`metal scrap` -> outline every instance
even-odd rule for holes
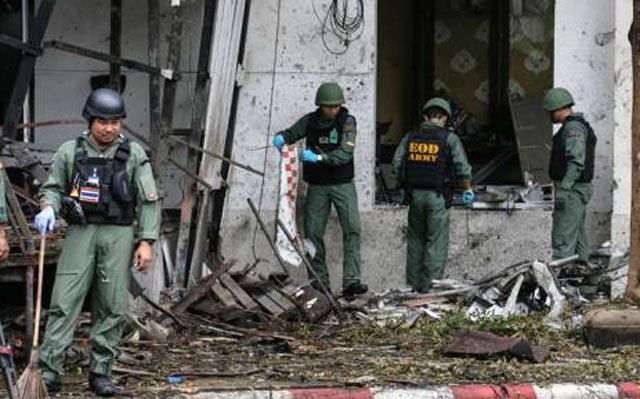
[[[551,350],[547,347],[535,346],[526,341],[515,338],[505,337],[501,337],[492,333],[475,331],[456,332],[451,342],[444,350],[445,354],[450,355],[460,355],[480,357],[485,357],[491,355],[506,355],[528,360],[537,363],[543,363]]]

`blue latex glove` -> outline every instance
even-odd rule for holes
[[[35,219],[35,223],[37,227],[40,234],[45,236],[48,231],[53,231],[55,224],[56,219],[54,211],[52,206],[46,206],[36,215]]]
[[[470,189],[464,191],[463,196],[463,201],[465,206],[470,208],[472,205],[476,197],[474,192]]]
[[[306,149],[304,150],[303,150],[300,157],[303,162],[314,163],[315,163],[319,162],[321,158],[320,155],[316,154],[310,150]]]
[[[273,146],[277,148],[280,152],[285,144],[285,141],[282,135],[277,135],[273,138],[272,142]]]

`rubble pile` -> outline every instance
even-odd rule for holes
[[[336,310],[332,300],[310,285],[297,285],[284,273],[262,276],[250,269],[232,273],[233,261],[220,265],[209,272],[173,305],[156,304],[144,315],[130,314],[128,332],[117,354],[113,373],[129,394],[138,397],[155,397],[161,392],[196,392],[202,389],[212,389],[374,384],[408,386],[509,381],[564,382],[601,382],[640,378],[640,371],[634,366],[640,359],[640,350],[630,345],[597,350],[584,342],[581,317],[591,309],[621,306],[602,298],[610,295],[617,273],[624,268],[627,256],[610,256],[601,250],[588,264],[578,264],[571,260],[547,263],[536,261],[519,263],[474,281],[440,280],[427,295],[399,289],[352,299],[338,298]],[[88,366],[89,316],[85,315],[78,325],[79,337],[67,353],[65,388],[82,392],[87,387],[82,370]]]

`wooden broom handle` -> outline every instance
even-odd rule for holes
[[[35,316],[34,323],[33,348],[38,348],[40,326],[41,309],[42,297],[43,274],[45,255],[45,249],[46,235],[41,235],[39,255],[38,266],[38,275],[36,295],[36,299]]]

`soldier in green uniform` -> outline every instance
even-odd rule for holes
[[[273,145],[281,151],[283,144],[291,144],[306,138],[306,149],[301,152],[301,159],[303,163],[303,178],[308,183],[308,187],[304,217],[304,228],[306,237],[314,244],[317,251],[311,263],[325,287],[330,288],[329,276],[325,260],[324,234],[332,204],[336,209],[343,232],[343,296],[348,297],[365,293],[368,287],[361,283],[360,224],[357,195],[354,180],[354,154],[356,139],[356,119],[343,107],[344,97],[341,87],[335,83],[323,83],[317,91],[316,100],[317,110],[304,116],[291,127],[278,133],[273,140]]]
[[[550,113],[551,120],[555,124],[562,124],[561,129],[554,135],[549,171],[554,187],[554,203],[552,237],[553,259],[561,259],[578,254],[580,262],[588,262],[589,250],[585,229],[586,207],[592,195],[593,191],[591,182],[594,176],[595,149],[597,140],[595,133],[582,114],[573,112],[574,99],[569,91],[563,88],[553,88],[546,93],[543,104],[544,109]]]
[[[128,297],[128,288],[131,266],[144,273],[152,261],[152,245],[158,237],[160,220],[160,205],[149,160],[141,146],[120,135],[122,119],[126,116],[124,102],[118,93],[109,89],[97,89],[89,95],[82,114],[89,123],[89,131],[61,145],[55,155],[50,175],[40,190],[41,211],[36,217],[36,224],[42,235],[54,229],[56,214],[62,215],[69,224],[65,241],[59,258],[40,360],[48,392],[61,390],[60,375],[62,371],[65,350],[72,344],[76,322],[87,293],[91,291],[92,317],[89,386],[99,396],[112,396],[117,389],[110,376],[114,354],[124,328]]]
[[[458,136],[445,127],[451,115],[450,105],[445,99],[435,97],[429,100],[422,108],[423,118],[420,128],[405,135],[396,150],[392,164],[392,171],[410,198],[408,217],[408,235],[406,273],[407,282],[416,292],[425,292],[429,290],[433,280],[442,278],[448,256],[450,215],[448,210],[452,197],[454,180],[458,181],[464,190],[463,198],[465,205],[470,206],[476,196],[470,186],[472,169],[468,161],[462,144]]]

